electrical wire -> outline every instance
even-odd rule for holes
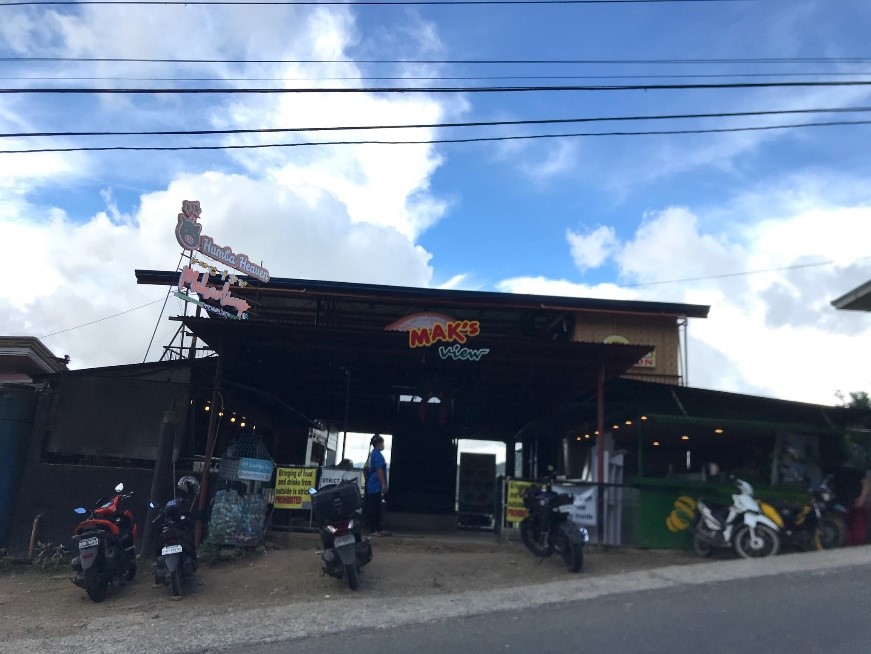
[[[603,122],[719,118],[826,113],[864,113],[871,112],[871,107],[841,107],[805,109],[683,114],[672,114],[554,119],[541,119],[414,124],[339,126],[301,127],[295,128],[266,128],[209,130],[110,131],[38,132],[0,133],[1,138],[108,136],[174,136],[254,134],[373,130],[454,128],[557,124]]]
[[[871,71],[838,72],[812,71],[791,73],[737,73],[695,74],[631,75],[524,75],[502,76],[390,76],[318,77],[317,81],[459,81],[486,80],[552,80],[565,79],[569,80],[592,79],[705,79],[779,77],[800,77],[819,76],[830,77],[871,75]],[[281,77],[99,77],[73,77],[69,76],[53,77],[25,76],[9,77],[0,76],[0,81],[108,81],[205,82],[312,81],[311,78]]]
[[[159,0],[155,1],[145,0],[20,0],[0,3],[0,7],[37,6],[103,5],[226,6],[250,5],[257,6],[344,6],[348,5],[361,6],[460,6],[497,5],[602,5],[645,4],[697,4],[755,2],[759,0],[395,0],[391,1],[383,0]]]
[[[165,299],[161,298],[156,300],[101,318],[58,331],[38,337],[39,339],[43,339],[94,324],[117,317],[148,306],[164,301]]]
[[[44,148],[20,150],[0,150],[0,154],[17,154],[79,152],[134,151],[184,151],[235,150],[350,145],[419,145],[452,144],[583,137],[672,135],[727,133],[792,129],[797,128],[870,125],[871,119],[860,121],[835,121],[759,126],[681,130],[659,130],[627,132],[597,132],[525,135],[419,140],[370,140],[284,143],[233,145],[191,146],[105,146],[58,148]]]
[[[804,81],[677,84],[576,85],[530,86],[477,86],[455,87],[305,87],[283,88],[110,88],[22,88],[18,89],[0,88],[0,95],[32,94],[41,95],[156,95],[177,94],[181,95],[226,94],[238,95],[247,94],[343,94],[366,93],[403,94],[426,93],[431,94],[456,93],[501,93],[627,91],[728,89],[824,87],[858,87],[871,86],[871,80],[854,80],[822,81],[802,80]]]
[[[836,262],[832,260],[826,260],[824,261],[814,262],[767,269],[763,269],[703,276],[686,278],[648,282],[625,284],[621,284],[621,286],[634,288],[685,282],[702,281],[776,272],[809,268],[835,264]],[[856,259],[853,263],[869,259],[871,259],[871,256],[864,256]]]
[[[652,59],[353,59],[201,59],[153,58],[86,57],[0,57],[0,62],[20,63],[27,62],[53,63],[58,62],[132,63],[229,64],[376,64],[504,65],[555,65],[559,64],[584,65],[705,65],[722,64],[773,65],[822,63],[827,64],[862,64],[871,63],[871,57],[809,57],[769,58],[700,58],[686,59],[674,58]]]
[[[648,282],[620,284],[620,286],[630,288],[709,280],[778,272],[829,265],[833,265],[837,262],[830,260],[820,261],[767,269],[762,269],[686,278]],[[38,337],[40,339],[73,330],[110,319],[162,301],[162,298],[116,314],[101,318],[54,333]],[[856,259],[853,263],[869,259],[871,256],[864,256]]]

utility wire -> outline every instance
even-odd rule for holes
[[[816,267],[835,264],[837,262],[830,260],[821,261],[767,269],[763,269],[739,272],[668,280],[638,283],[628,284],[621,284],[621,286],[633,288],[667,284],[710,280],[752,275]],[[856,259],[854,263],[865,260],[871,259],[871,256],[864,256]]]
[[[94,324],[120,316],[145,307],[164,301],[164,299],[158,299],[153,301],[107,316],[55,332],[38,337],[39,339],[43,339]]]
[[[593,79],[706,79],[821,76],[836,77],[862,76],[871,75],[871,71],[847,72],[811,72],[789,73],[738,73],[696,74],[627,75],[532,75],[494,76],[390,76],[318,77],[316,81],[458,81],[485,80],[548,80],[567,79],[572,80]],[[53,77],[27,76],[9,77],[0,76],[0,80],[11,81],[122,81],[205,82],[312,81],[311,78],[279,77],[100,77],[73,77],[69,76]]]
[[[155,1],[143,0],[21,0],[0,3],[0,7],[35,6],[108,5],[223,6],[333,6],[359,5],[366,6],[466,6],[489,5],[598,5],[647,4],[699,4],[722,3],[753,2],[758,0],[396,0],[392,1],[382,0],[203,0],[159,0]]]
[[[283,143],[239,145],[190,146],[111,146],[31,149],[0,151],[1,154],[113,151],[172,151],[233,150],[300,147],[342,145],[416,145],[449,144],[581,137],[632,136],[724,133],[777,130],[812,127],[846,126],[851,125],[870,125],[871,119],[860,121],[835,121],[746,127],[679,130],[640,131],[630,132],[602,132],[549,134],[421,140],[372,140]]]
[[[251,64],[446,64],[487,65],[544,65],[562,64],[585,65],[700,65],[723,64],[772,65],[821,63],[830,64],[854,64],[871,63],[871,57],[736,58],[704,58],[682,59],[678,58],[650,59],[353,59],[198,59],[152,58],[86,57],[0,57],[0,62],[66,62],[133,63],[162,63],[205,64],[226,63]]]
[[[61,137],[100,136],[177,136],[288,133],[330,131],[455,128],[584,123],[598,122],[720,118],[827,113],[864,113],[871,112],[871,107],[839,107],[806,109],[684,114],[627,116],[492,121],[456,122],[412,124],[303,127],[293,128],[267,128],[212,130],[168,130],[146,131],[88,131],[0,133],[0,138]]]
[[[158,88],[151,89],[139,88],[28,88],[17,89],[0,88],[0,95],[20,94],[103,95],[155,95],[178,94],[186,95],[207,94],[313,94],[322,93],[337,94],[370,93],[408,94],[421,93],[502,93],[586,91],[679,90],[818,87],[850,87],[871,86],[871,80],[807,81],[789,82],[749,82],[694,84],[573,85],[535,86],[482,86],[460,87],[321,87],[287,88]]]
[[[650,282],[626,284],[618,284],[623,287],[633,288],[658,285],[717,279],[785,271],[805,268],[818,267],[837,263],[831,260],[814,262],[767,269],[763,269],[730,273]],[[152,302],[135,307],[122,312],[101,318],[54,333],[38,337],[40,340],[58,334],[63,333],[113,318],[162,301],[159,299]],[[853,263],[864,260],[871,259],[871,255],[857,258]]]

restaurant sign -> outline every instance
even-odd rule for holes
[[[422,312],[407,316],[385,327],[386,331],[408,331],[409,347],[414,348],[427,347],[438,344],[445,344],[438,347],[439,356],[443,359],[478,361],[489,352],[488,348],[475,349],[464,346],[473,338],[480,334],[480,321],[456,320],[447,315],[433,312]]]
[[[634,367],[647,368],[656,368],[656,354],[655,350],[645,355],[634,364]],[[620,335],[611,335],[603,338],[603,343],[608,344],[630,344],[630,340],[625,337]]]
[[[178,220],[175,232],[178,243],[185,249],[199,252],[262,282],[266,283],[270,280],[269,270],[251,262],[247,255],[234,253],[230,247],[223,247],[219,245],[209,236],[202,234],[202,225],[198,222],[201,215],[200,202],[184,200],[182,204],[182,211],[178,215]]]

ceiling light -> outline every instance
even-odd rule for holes
[[[589,439],[590,438],[590,434],[585,434],[585,439]]]
[[[231,416],[230,420],[231,422],[235,422],[236,420],[236,416],[234,415],[232,416]]]
[[[210,405],[206,404],[208,405],[205,405],[204,410],[206,411],[210,411]]]
[[[244,428],[246,425],[246,424],[243,420],[240,424],[240,427]]]
[[[713,431],[717,434],[721,434],[725,431],[724,430],[720,428],[717,428]]]
[[[223,411],[219,411],[219,417],[223,417],[224,413]]]
[[[619,429],[619,425],[615,424],[616,425],[613,425],[612,429],[617,430]]]
[[[646,421],[648,419],[647,416],[643,415],[639,418],[643,421]]]
[[[689,440],[689,436],[687,435],[682,435],[681,438],[681,440]]]
[[[632,425],[632,421],[630,420],[626,420],[625,423],[626,426]]]
[[[660,442],[658,441],[653,441],[653,446],[660,446]]]

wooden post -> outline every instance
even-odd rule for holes
[[[600,544],[604,544],[604,529],[605,525],[604,512],[605,503],[604,498],[604,444],[605,426],[604,403],[604,391],[605,369],[603,362],[599,369],[597,384],[597,428],[598,432],[597,441],[597,472],[598,492],[597,509],[598,507],[597,529]]]
[[[221,392],[221,358],[219,354],[216,367],[215,380],[211,404],[206,449],[205,448],[204,468],[201,479],[197,519],[195,527],[195,543],[198,547],[202,538],[203,515],[207,504],[210,464],[215,445],[217,433],[218,415],[223,409],[223,402]]]

